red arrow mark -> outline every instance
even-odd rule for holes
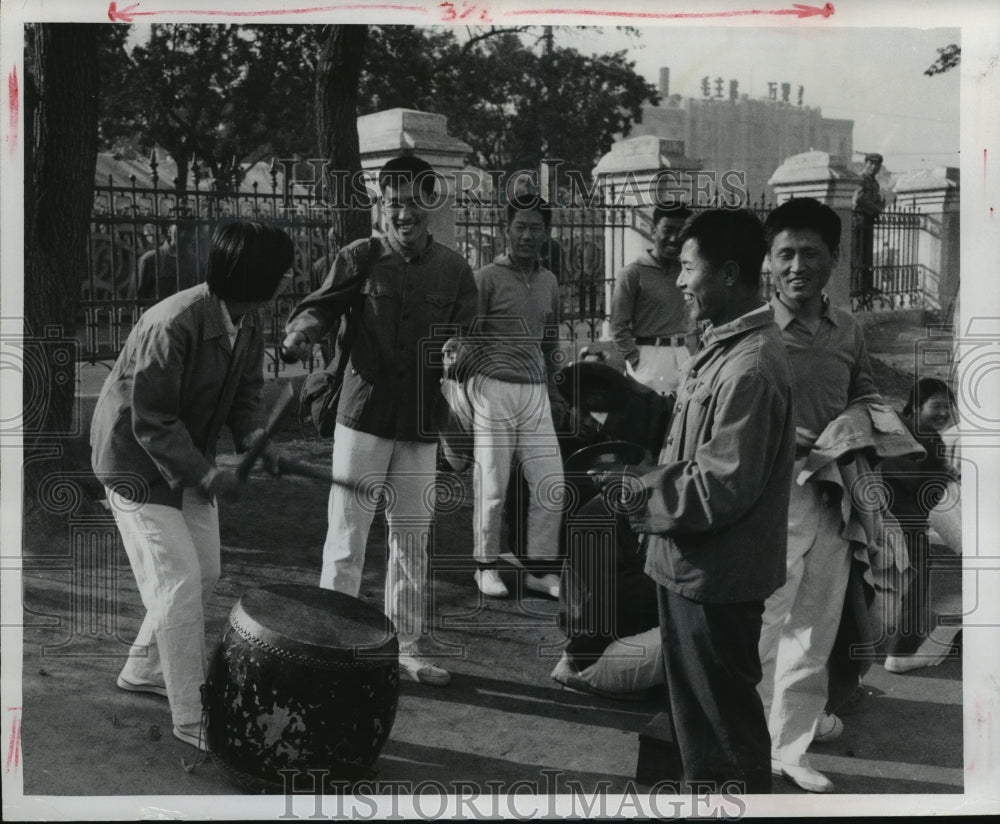
[[[111,22],[131,23],[135,17],[151,16],[164,14],[239,17],[254,17],[338,11],[375,10],[400,11],[411,11],[423,13],[427,11],[423,6],[417,6],[390,4],[350,4],[303,8],[250,11],[215,10],[168,10],[134,11],[139,6],[138,2],[119,10],[115,1],[111,1],[108,8],[108,16]]]
[[[16,69],[16,65],[12,69],[8,77],[8,103],[10,142],[10,154],[12,158],[16,153],[18,132],[19,112],[19,89]]]
[[[791,8],[775,10],[757,9],[712,12],[666,13],[618,11],[587,9],[562,9],[558,8],[540,9],[526,9],[508,12],[506,16],[525,15],[566,15],[599,16],[638,19],[696,19],[745,16],[780,15],[794,15],[799,18],[818,16],[829,18],[835,11],[834,5],[829,2],[820,7],[794,3]]]

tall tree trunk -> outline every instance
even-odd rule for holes
[[[359,141],[356,124],[358,88],[368,34],[368,25],[330,25],[324,27],[320,57],[317,68],[315,94],[319,150],[327,162],[326,171],[340,174],[325,174],[324,189],[327,201],[352,207],[351,177],[361,172]],[[341,245],[370,234],[370,214],[367,209],[339,208],[332,211],[332,222]]]
[[[26,506],[30,506],[41,477],[64,464],[61,457],[76,423],[73,419],[77,325],[82,284],[86,278],[90,215],[92,210],[97,148],[97,27],[77,24],[37,24],[30,29],[26,63],[25,121],[26,125],[25,156],[24,363],[24,429]],[[48,455],[56,460],[39,460]]]

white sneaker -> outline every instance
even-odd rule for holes
[[[495,569],[487,568],[483,568],[478,570],[474,573],[474,577],[480,591],[486,596],[496,598],[506,598],[509,594],[508,589]]]
[[[825,743],[833,741],[839,738],[843,731],[844,727],[843,723],[839,717],[833,714],[827,713],[823,713],[820,717],[816,725],[813,741],[817,743]]]
[[[833,783],[821,773],[808,766],[788,764],[772,758],[771,763],[771,771],[773,775],[785,778],[807,792],[820,793],[832,792],[834,787]]]
[[[524,577],[524,582],[527,589],[533,590],[547,595],[558,600],[560,593],[560,580],[558,575],[551,573],[541,576],[537,576],[527,572]]]
[[[434,686],[445,686],[450,682],[451,676],[449,672],[443,668],[438,666],[427,659],[413,653],[399,652],[399,671],[401,679]]]

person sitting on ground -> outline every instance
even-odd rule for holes
[[[903,459],[886,459],[881,465],[882,476],[891,493],[889,507],[903,531],[909,562],[909,570],[902,584],[903,593],[900,614],[889,628],[889,640],[884,667],[889,672],[900,674],[938,662],[942,656],[919,650],[931,631],[930,552],[929,515],[941,500],[950,483],[957,481],[957,474],[944,459],[944,446],[939,433],[951,424],[955,402],[951,390],[942,380],[925,378],[918,381],[911,391],[900,418],[927,453],[926,457],[916,465]]]

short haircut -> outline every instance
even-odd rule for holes
[[[831,253],[839,249],[841,233],[841,220],[835,211],[829,206],[813,198],[796,198],[787,201],[770,212],[764,223],[767,248],[770,249],[776,236],[785,230],[812,230],[818,233],[821,239]]]
[[[677,241],[681,244],[693,239],[697,241],[699,254],[717,268],[728,261],[734,261],[739,269],[739,281],[746,289],[759,289],[762,266],[766,250],[763,227],[756,215],[748,210],[715,208],[702,211],[689,218],[680,233]]]
[[[402,182],[411,183],[416,182],[422,195],[429,198],[434,195],[436,183],[436,176],[432,167],[429,163],[416,155],[404,154],[396,157],[385,163],[379,172],[378,181],[379,190],[382,194],[388,185],[397,186]]]
[[[206,281],[210,291],[223,300],[246,302],[266,301],[274,294],[284,274],[292,266],[294,259],[294,246],[292,240],[283,230],[257,222],[235,221],[222,224],[214,231],[209,254]]]
[[[865,162],[875,162],[879,164],[883,163],[884,158],[881,154],[877,153],[870,153],[865,155]]]
[[[538,195],[518,195],[508,202],[506,208],[506,225],[509,227],[518,212],[529,211],[536,211],[542,215],[546,231],[550,230],[552,218],[552,208],[550,204]]]
[[[942,380],[935,378],[922,378],[914,385],[910,392],[905,406],[903,410],[903,415],[912,415],[931,397],[937,394],[944,394],[948,399],[953,409],[956,404],[954,395],[950,387]]]
[[[652,216],[652,225],[654,229],[662,218],[686,220],[692,216],[692,212],[683,202],[671,205],[659,205],[655,207]]]

